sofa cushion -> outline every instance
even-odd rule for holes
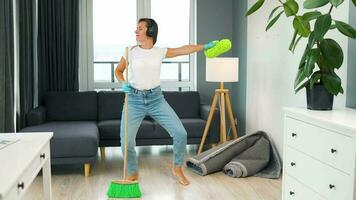
[[[99,139],[99,135],[97,126],[95,121],[69,121],[65,122],[49,122],[39,125],[27,127],[21,130],[21,132],[53,132],[53,137],[50,142],[51,154],[52,159],[53,158],[78,157],[91,157],[97,155],[97,150]]]
[[[101,121],[98,123],[98,127],[100,132],[100,140],[119,140],[120,138],[120,130],[121,120],[104,120],[106,121]],[[154,125],[152,121],[148,120],[143,120],[137,134],[137,138],[151,138],[151,135],[154,135]]]
[[[179,92],[175,92],[165,91],[167,92],[163,92],[163,94],[166,100],[170,106],[174,109],[177,114],[179,118],[200,118],[200,98],[199,93],[195,91]]]
[[[102,91],[98,92],[98,119],[99,121],[121,119],[121,116],[124,103],[125,95],[123,92],[111,91]]]
[[[91,121],[97,120],[97,95],[96,91],[89,91],[85,92],[47,92],[44,99],[46,108],[47,109],[46,116],[46,120],[49,121]]]
[[[198,138],[202,136],[205,126],[206,122],[205,120],[192,118],[186,118],[184,119],[179,119],[181,120],[183,125],[187,132],[187,137],[189,138],[193,138],[197,137]],[[160,125],[156,122],[154,122],[156,127],[155,135],[154,133],[151,138],[168,138],[170,137],[167,131]]]

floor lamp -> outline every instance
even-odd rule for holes
[[[198,154],[201,153],[205,142],[214,113],[218,101],[219,99],[220,121],[220,142],[218,143],[223,143],[227,141],[226,132],[225,107],[227,109],[227,113],[230,121],[231,127],[233,133],[232,135],[234,139],[237,138],[237,132],[236,128],[229,95],[229,90],[224,88],[224,82],[238,82],[238,58],[234,57],[220,57],[216,58],[206,58],[206,82],[220,82],[220,88],[215,90],[215,94],[211,105],[207,121],[203,134],[201,142],[199,147]]]

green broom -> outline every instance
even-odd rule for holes
[[[134,198],[141,197],[141,193],[138,181],[132,181],[126,180],[127,174],[127,164],[128,134],[128,95],[129,94],[125,93],[125,136],[124,163],[123,176],[123,180],[115,180],[111,181],[109,188],[107,192],[107,196],[110,198]],[[125,64],[126,72],[126,80],[128,83],[128,50],[127,46],[125,50],[126,60]]]

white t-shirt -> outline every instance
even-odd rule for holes
[[[160,85],[160,76],[162,60],[166,57],[167,48],[154,47],[150,49],[144,49],[137,46],[129,47],[129,64],[128,69],[129,67],[128,76],[129,76],[128,80],[132,87],[141,90],[145,90],[154,88]],[[124,56],[125,60],[127,58]]]

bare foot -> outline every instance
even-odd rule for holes
[[[131,181],[138,181],[139,177],[138,173],[134,173],[129,175],[126,177],[126,180]]]
[[[173,176],[177,178],[180,183],[180,184],[185,185],[185,186],[190,184],[190,182],[185,175],[184,176],[183,170],[181,166],[174,166],[172,169]]]

